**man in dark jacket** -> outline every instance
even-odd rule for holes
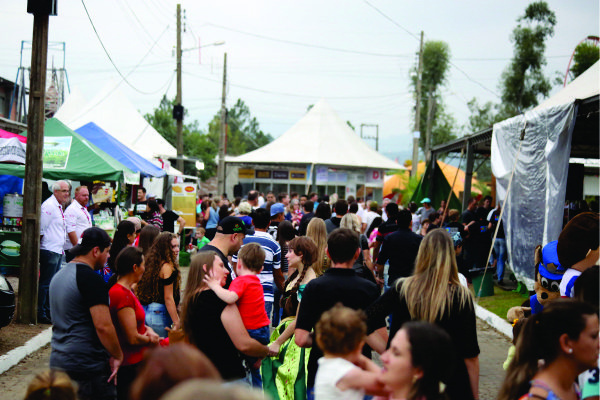
[[[329,219],[325,221],[326,228],[328,236],[333,230],[339,228],[341,220],[348,211],[348,204],[346,200],[338,200],[335,204],[334,209],[336,216]]]

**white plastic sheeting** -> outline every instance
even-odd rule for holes
[[[533,289],[534,275],[534,250],[536,246],[557,239],[562,229],[564,203],[575,111],[574,102],[549,107],[540,110],[536,109],[494,125],[491,150],[492,171],[497,181],[497,198],[504,200],[505,208],[503,218],[510,264],[518,279],[526,284],[530,290]],[[506,199],[507,188],[514,165],[515,171],[510,190]],[[520,137],[524,128],[525,132],[519,154]]]

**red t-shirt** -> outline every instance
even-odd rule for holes
[[[243,322],[246,329],[257,329],[269,325],[270,321],[266,313],[264,299],[264,292],[258,276],[251,274],[238,276],[231,283],[229,290],[235,292],[239,297],[237,304]]]
[[[145,319],[145,312],[139,301],[132,291],[117,283],[109,290],[110,306],[109,305],[112,322],[115,327],[121,348],[124,354],[124,360],[122,365],[130,365],[135,364],[141,361],[143,357],[143,352],[149,345],[132,345],[128,343],[126,335],[120,324],[117,313],[121,309],[129,307],[133,309],[135,313],[138,334],[143,334],[146,332]]]

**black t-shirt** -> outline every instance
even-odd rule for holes
[[[422,240],[421,236],[413,232],[407,228],[401,228],[396,231],[386,236],[383,241],[382,247],[377,260],[377,265],[384,265],[389,259],[389,268],[388,273],[389,275],[388,284],[392,284],[397,279],[401,277],[408,277],[413,273],[415,260]]]
[[[222,313],[227,306],[227,304],[218,298],[216,294],[211,290],[204,290],[196,295],[189,305],[186,323],[189,323],[192,333],[190,341],[212,361],[224,380],[236,380],[244,377],[245,373],[241,357],[224,327],[221,318]],[[183,366],[172,366],[175,367],[185,367]]]
[[[468,209],[467,209],[462,213],[461,217],[462,223],[465,225],[469,224],[470,222],[475,220],[477,219],[476,216],[475,212],[472,211]]]
[[[309,282],[303,292],[296,325],[296,329],[301,329],[311,332],[323,313],[340,302],[346,307],[363,310],[379,297],[380,291],[375,284],[357,276],[353,269],[329,268],[323,275]],[[317,368],[317,361],[323,354],[314,340],[308,363],[308,387],[314,387],[314,380]],[[363,349],[363,353],[370,358],[370,354]]]
[[[175,234],[174,229],[175,223],[179,217],[179,215],[174,212],[170,210],[166,210],[162,215],[161,213],[163,220],[163,231],[167,231]]]
[[[396,224],[396,220],[389,219],[388,220],[384,222],[378,227],[378,231],[376,237],[376,241],[381,242],[379,243],[383,242],[384,238],[385,237],[390,234],[397,231],[400,227]]]
[[[474,306],[471,299],[464,308],[460,309],[459,297],[458,291],[454,290],[453,299],[449,307],[449,312],[445,313],[443,318],[434,322],[447,332],[454,344],[456,356],[452,366],[448,369],[454,372],[448,383],[446,391],[450,400],[473,399],[468,372],[463,359],[473,358],[479,355],[480,351],[478,344]],[[388,347],[395,334],[399,331],[403,324],[412,320],[405,298],[400,297],[400,283],[386,292],[374,303],[367,309],[368,327],[369,333],[386,326],[385,318],[391,313],[392,317],[389,336]]]
[[[499,219],[500,213],[500,211],[496,210],[491,214],[490,221],[492,224],[492,228],[490,232],[490,236],[493,236],[494,232],[495,229]],[[496,236],[497,239],[504,239],[505,237],[504,229],[503,225],[503,221],[500,221],[500,225]]]
[[[204,246],[200,249],[199,248],[198,253],[206,251],[213,251],[217,253],[217,254],[221,259],[226,269],[227,268],[229,272],[227,276],[226,281],[226,285],[225,283],[224,288],[228,289],[232,281],[232,267],[229,263],[228,257],[224,255],[218,248],[214,246],[209,243]]]
[[[300,221],[299,230],[299,235],[302,236],[306,235],[306,232],[308,224],[313,217],[314,217],[314,213],[312,212],[308,212],[310,213],[305,213],[302,217]]]

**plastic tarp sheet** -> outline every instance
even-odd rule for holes
[[[575,103],[571,103],[549,107],[541,110],[533,110],[523,115],[517,116],[494,125],[491,149],[492,172],[496,178],[498,199],[505,199],[503,218],[510,264],[517,278],[526,284],[529,290],[533,290],[534,274],[534,250],[537,245],[543,245],[557,239],[562,229],[563,213],[572,136],[575,118]],[[513,166],[515,171],[507,198],[506,196]],[[525,128],[522,144],[520,138]]]
[[[155,165],[130,149],[94,123],[91,122],[75,130],[79,134],[105,152],[109,154],[118,161],[129,168],[133,171],[138,172],[143,176],[162,177],[166,175],[165,171]]]

